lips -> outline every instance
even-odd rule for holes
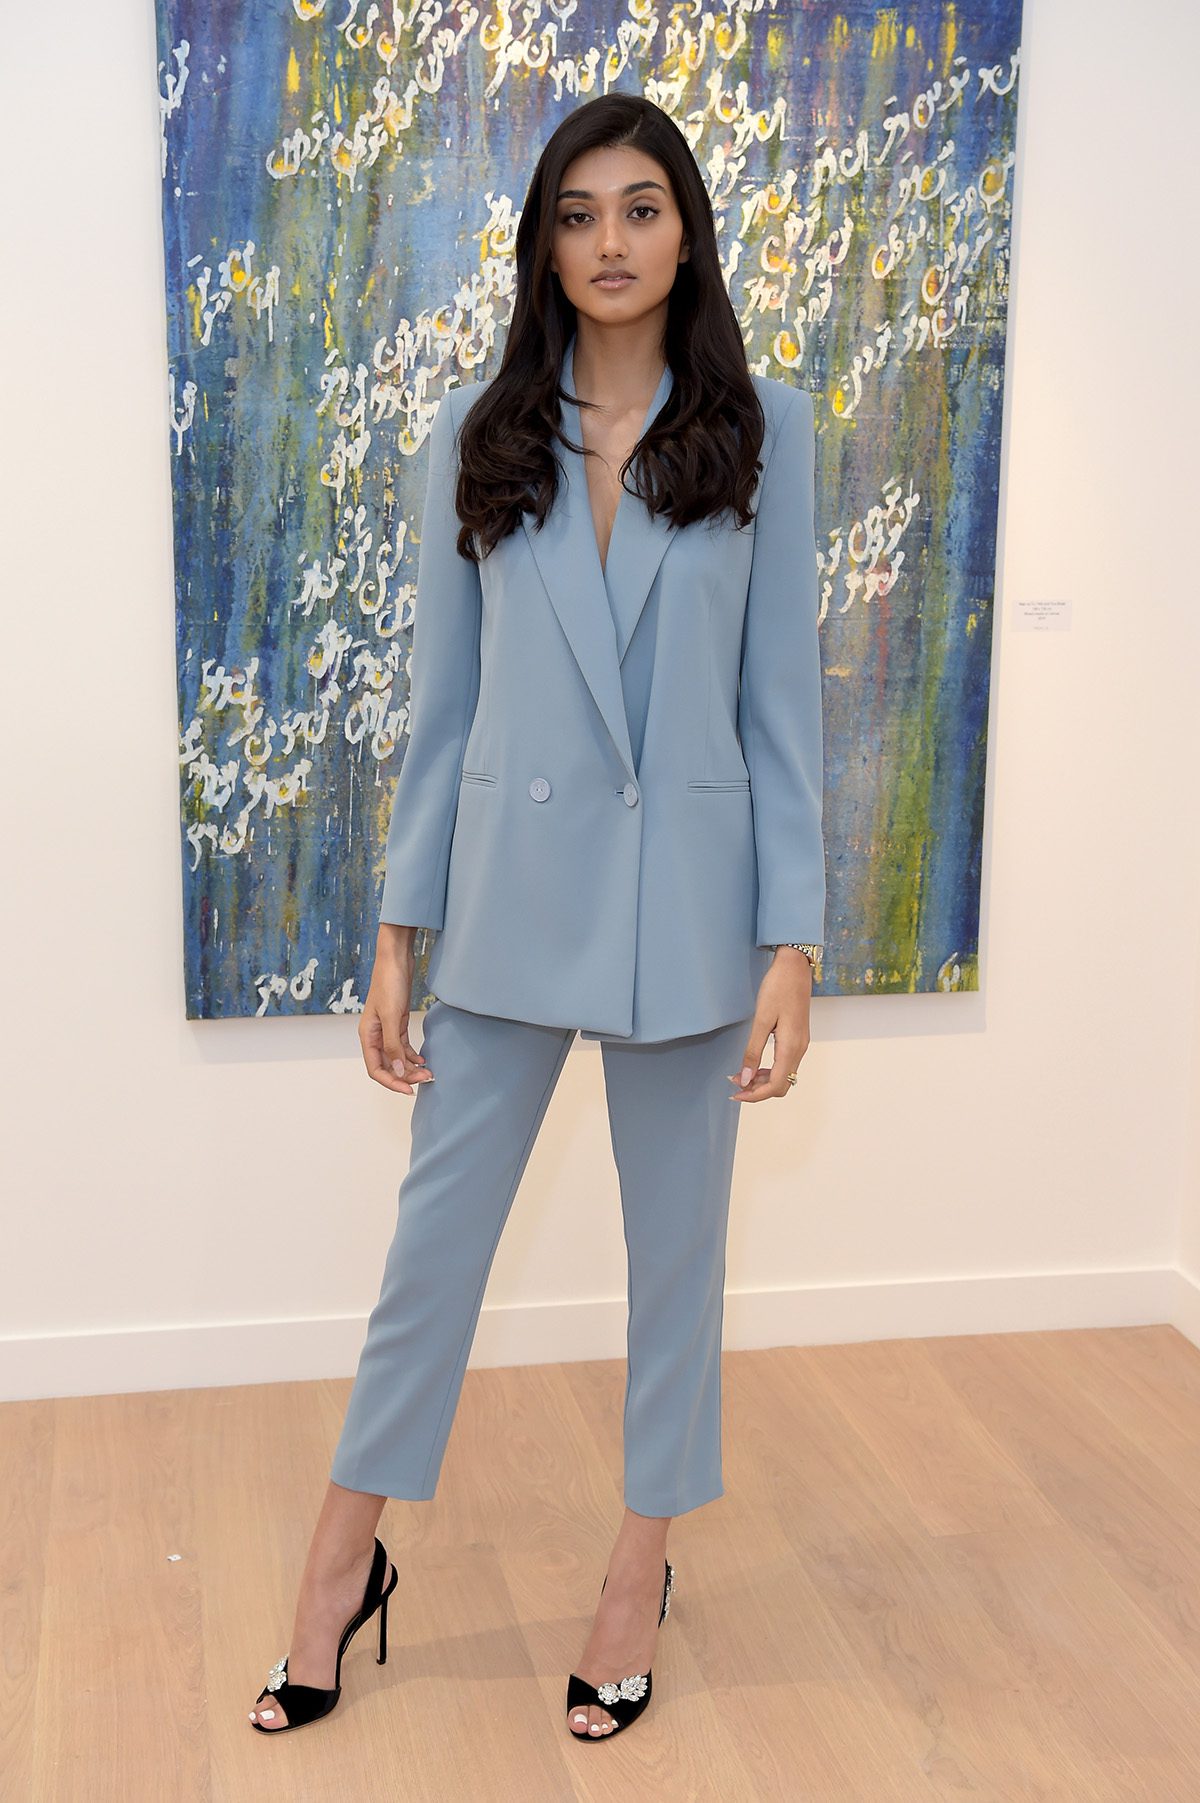
[[[622,287],[629,284],[634,278],[628,275],[611,274],[592,278],[593,285],[613,288]]]

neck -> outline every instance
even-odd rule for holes
[[[659,318],[653,316],[628,326],[605,326],[580,316],[574,337],[573,371],[576,395],[615,414],[646,409],[667,367]]]

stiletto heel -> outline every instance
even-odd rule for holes
[[[269,1697],[276,1698],[286,1711],[287,1720],[281,1728],[269,1728],[252,1719],[252,1727],[267,1735],[281,1734],[320,1719],[332,1711],[340,1699],[342,1660],[355,1634],[378,1610],[380,1615],[378,1664],[386,1663],[386,1626],[387,1600],[398,1584],[398,1572],[394,1569],[390,1582],[384,1587],[384,1576],[389,1560],[383,1544],[376,1537],[372,1565],[360,1609],[344,1628],[338,1645],[334,1687],[330,1689],[293,1683],[287,1678],[287,1655],[280,1659],[268,1675],[267,1684],[256,1700],[260,1704]]]
[[[387,1655],[387,1620],[388,1598],[389,1592],[385,1592],[381,1601],[378,1650],[377,1663],[382,1664],[386,1663]]]
[[[569,1677],[566,1700],[568,1717],[577,1709],[595,1705],[604,1709],[614,1718],[616,1726],[607,1732],[596,1735],[589,1733],[580,1734],[571,1729],[573,1738],[591,1743],[613,1738],[615,1733],[628,1726],[649,1706],[652,1690],[652,1673],[649,1667],[645,1674],[635,1674],[594,1686],[572,1671]],[[676,1584],[675,1568],[666,1559],[664,1588],[658,1623],[660,1627],[668,1613]],[[607,1576],[602,1585],[602,1595],[607,1581]]]

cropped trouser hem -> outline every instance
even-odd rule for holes
[[[336,1460],[330,1474],[334,1482],[344,1488],[363,1494],[381,1495],[390,1499],[416,1502],[434,1500],[438,1482],[419,1487],[408,1484],[398,1485],[394,1474],[389,1472],[377,1478],[367,1470],[356,1469],[346,1462]],[[680,1516],[721,1498],[725,1493],[723,1485],[704,1494],[674,1495],[670,1497],[634,1494],[626,1488],[623,1499],[626,1507],[638,1514],[655,1518]]]
[[[374,1476],[367,1470],[356,1470],[343,1461],[335,1459],[330,1471],[331,1479],[341,1487],[358,1493],[382,1496],[394,1500],[419,1502],[432,1500],[436,1495],[437,1480],[420,1487],[404,1483],[389,1472],[379,1477]]]
[[[723,1486],[705,1493],[678,1495],[672,1498],[633,1496],[627,1489],[623,1499],[626,1507],[643,1516],[674,1518],[704,1506],[725,1494]]]

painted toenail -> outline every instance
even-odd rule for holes
[[[263,1711],[261,1719],[269,1721],[275,1719],[275,1711]]]

